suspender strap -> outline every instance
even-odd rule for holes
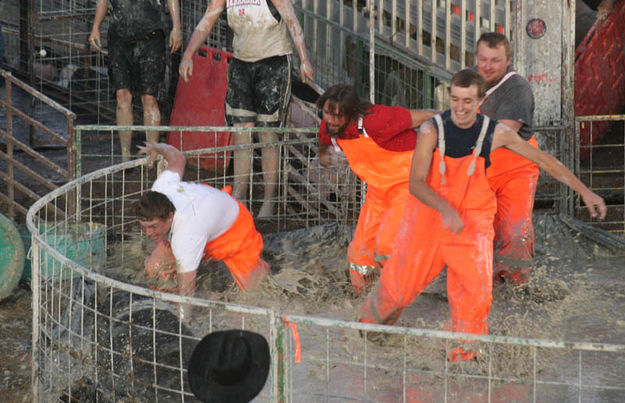
[[[357,126],[359,134],[366,136],[364,137],[369,137],[363,125],[363,117],[359,117]]]
[[[434,118],[437,125],[438,135],[438,146],[441,157],[441,159],[439,167],[439,171],[441,175],[441,184],[445,184],[445,178],[444,174],[446,169],[444,160],[445,150],[445,143],[444,128],[441,116],[442,115],[438,114],[434,116]]]
[[[489,126],[490,120],[487,116],[483,115],[483,121],[480,132],[473,151],[471,164],[469,166],[467,174],[470,176],[474,173],[477,159],[481,153],[486,135]],[[445,175],[446,168],[444,160],[445,152],[445,143],[444,128],[441,116],[435,114],[434,118],[437,125],[438,133],[438,146],[441,157],[439,168],[441,176],[441,184],[445,183]]]
[[[483,121],[480,133],[477,140],[474,150],[473,154],[473,158],[468,170],[468,176],[470,176],[474,173],[475,169],[476,161],[481,152],[483,146],[483,142],[487,132],[489,126],[490,120],[488,116],[483,115]]]
[[[485,98],[489,96],[491,94],[508,80],[509,78],[518,73],[514,71],[511,71],[506,74],[496,85],[488,89],[485,94]]]

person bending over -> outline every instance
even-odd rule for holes
[[[239,287],[246,291],[254,289],[269,272],[269,266],[261,257],[263,245],[262,237],[256,229],[250,212],[239,202],[227,193],[207,185],[182,181],[186,162],[185,156],[173,146],[161,143],[146,143],[145,147],[140,146],[139,153],[149,155],[151,167],[159,154],[163,156],[168,164],[167,169],[160,174],[150,190],[144,193],[135,205],[136,215],[143,231],[156,245],[154,252],[146,261],[146,271],[154,276],[177,277],[179,294],[189,296],[194,294],[197,269],[203,259],[222,260],[230,271]]]

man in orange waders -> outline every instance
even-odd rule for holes
[[[375,270],[390,254],[392,242],[395,236],[408,193],[408,179],[417,132],[413,130],[436,112],[425,110],[410,110],[397,106],[374,105],[359,98],[352,86],[340,84],[328,89],[317,101],[317,107],[322,110],[323,119],[319,131],[319,150],[320,156],[328,155],[326,151],[328,147],[339,147],[343,150],[351,168],[367,186],[366,198],[361,210],[353,239],[349,246],[348,255],[350,266],[350,279],[357,293],[361,293],[364,287],[371,284],[374,278]],[[320,157],[320,163],[327,166],[330,162]]]
[[[532,213],[539,174],[539,169],[537,165],[505,148],[501,148],[490,154],[491,166],[487,172],[487,178],[497,198],[497,211],[494,222],[495,233],[494,244],[494,282],[505,280],[517,285],[528,281],[534,255],[534,231],[532,219]],[[534,109],[534,99],[529,83],[511,68],[511,53],[509,40],[502,34],[492,32],[482,34],[477,43],[477,70],[486,82],[486,97],[480,107],[481,113],[506,125],[518,133],[520,137],[534,147],[538,147],[532,128]]]
[[[160,153],[168,163],[167,169],[161,173],[152,186],[151,191],[145,192],[136,204],[136,213],[143,231],[157,245],[153,253],[146,261],[146,272],[154,276],[177,276],[179,294],[190,296],[194,294],[197,269],[202,259],[223,260],[240,288],[244,290],[250,290],[256,287],[269,271],[269,266],[260,256],[263,245],[262,236],[256,231],[251,214],[242,204],[225,192],[203,184],[198,184],[182,181],[186,160],[184,155],[178,149],[166,144],[146,143],[145,147],[140,147],[140,154],[150,155],[150,167]]]
[[[606,207],[602,198],[592,192],[555,158],[531,146],[508,127],[476,112],[484,94],[484,80],[473,69],[465,69],[452,76],[450,87],[451,109],[421,125],[413,158],[410,176],[410,193],[390,258],[384,266],[380,280],[360,310],[361,322],[391,324],[398,319],[404,308],[410,304],[447,265],[447,285],[453,332],[488,334],[487,321],[492,298],[493,220],[497,209],[495,196],[486,179],[491,151],[504,147],[535,162],[545,171],[579,193],[593,216],[605,217]],[[450,360],[468,360],[476,357],[476,353],[458,348],[451,352]]]

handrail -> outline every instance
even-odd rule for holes
[[[11,83],[16,85],[26,92],[47,104],[49,106],[61,113],[66,117],[74,119],[76,118],[76,114],[64,107],[60,104],[39,91],[20,80],[16,78],[9,72],[0,68],[0,75],[11,82]]]
[[[0,158],[6,162],[6,172],[0,172],[0,178],[8,185],[0,191],[0,198],[8,204],[8,217],[14,220],[17,213],[25,214],[30,204],[16,196],[16,190],[28,200],[37,200],[40,196],[35,190],[32,182],[44,185],[48,190],[58,188],[57,184],[46,178],[42,170],[60,175],[64,178],[64,182],[75,178],[76,166],[76,148],[74,138],[74,122],[76,118],[76,114],[24,82],[14,77],[10,72],[0,69],[0,75],[6,83],[5,99],[0,99],[0,107],[6,111],[6,130],[0,130],[0,137],[6,141],[6,150],[0,151]],[[14,85],[32,97],[40,101],[48,107],[62,115],[66,121],[66,134],[58,133],[48,127],[29,113],[17,108],[13,101],[13,89]],[[36,150],[36,144],[27,144],[15,136],[14,117],[18,118],[25,123],[31,132],[37,130],[49,138],[55,144],[62,146],[67,152],[67,166],[63,167]],[[37,164],[30,164],[15,158],[16,152],[20,152],[44,166],[37,172]],[[73,209],[76,203],[70,202],[68,208]],[[16,176],[16,170],[21,174]],[[23,176],[29,178],[24,181]]]

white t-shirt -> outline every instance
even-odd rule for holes
[[[269,5],[270,0],[227,0],[226,4],[228,24],[234,33],[233,46],[234,58],[248,62],[255,62],[269,57],[286,55],[292,53],[291,41],[288,36],[285,22],[276,20],[270,7],[275,8],[273,4]]]
[[[177,271],[181,273],[193,271],[197,269],[203,257],[206,243],[217,238],[228,230],[237,218],[239,211],[239,206],[235,199],[226,193],[212,187],[200,184],[181,181],[179,174],[169,170],[164,170],[154,183],[151,190],[165,194],[172,203],[176,209],[169,235],[172,251],[176,259]]]

